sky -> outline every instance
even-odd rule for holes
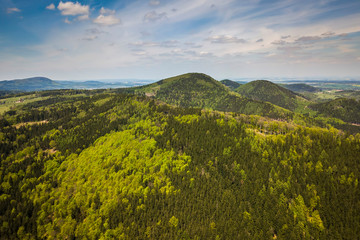
[[[57,80],[134,79],[161,79],[189,72],[200,72],[205,73],[217,79],[228,79],[251,78],[257,79],[276,78],[330,78],[340,80],[354,78],[360,79],[360,0],[200,0],[85,0],[81,1],[27,0],[0,0],[0,80],[6,80],[38,76],[42,76]]]

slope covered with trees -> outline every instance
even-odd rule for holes
[[[309,108],[313,109],[326,116],[333,117],[340,119],[346,122],[355,123],[360,124],[360,104],[359,100],[343,98],[339,98],[334,100],[323,103],[319,103],[310,105]]]
[[[270,102],[278,106],[291,110],[295,110],[298,105],[298,101],[307,101],[301,97],[293,92],[276,84],[269,81],[263,80],[258,80],[239,86],[235,91],[245,97],[256,100]]]
[[[207,75],[199,73],[189,73],[162,80],[153,84],[148,85],[136,88],[126,89],[120,89],[119,92],[135,93],[137,94],[142,93],[173,105],[184,107],[196,107],[206,109],[210,109],[222,111],[229,111],[247,114],[254,114],[276,118],[290,119],[294,115],[291,112],[274,105],[243,97],[237,94],[232,92],[219,82]]]
[[[229,80],[230,79],[226,79],[219,81],[224,85],[228,87],[232,90],[233,90],[239,87],[240,85],[241,87],[241,84],[235,81]]]
[[[221,113],[193,108],[176,107],[157,102],[151,98],[103,91],[74,91],[41,92],[47,99],[23,105],[1,115],[0,128],[1,165],[0,170],[0,237],[6,239],[191,239],[355,239],[360,235],[360,192],[358,184],[359,176],[360,135],[349,135],[332,128],[307,127],[270,119],[233,113]]]

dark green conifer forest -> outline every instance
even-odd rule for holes
[[[3,113],[0,118],[0,239],[358,239],[360,235],[360,191],[358,183],[360,175],[360,133],[337,129],[329,124],[318,124],[316,120],[308,120],[304,117],[299,121],[253,115],[245,115],[238,111],[222,112],[190,106],[186,108],[168,104],[143,94],[135,95],[115,90],[57,90],[33,93],[40,99],[13,108]],[[161,97],[166,98],[164,90],[159,92]]]

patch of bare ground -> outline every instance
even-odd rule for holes
[[[15,125],[14,126],[18,129],[23,126],[31,125],[44,124],[48,123],[50,121],[46,120],[42,120],[42,121],[31,122],[27,122],[19,123]]]

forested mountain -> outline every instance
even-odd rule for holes
[[[44,90],[53,89],[60,86],[56,82],[44,77],[33,77],[31,78],[21,79],[5,81],[0,81],[0,89],[3,90],[10,90],[15,91],[13,90],[22,91],[27,91]]]
[[[281,86],[294,92],[300,92],[298,93],[307,92],[318,92],[321,90],[317,88],[306,84],[282,84]]]
[[[169,104],[185,107],[196,107],[215,110],[241,113],[246,114],[255,114],[263,116],[268,116],[274,118],[280,118],[288,119],[293,117],[293,113],[284,109],[269,103],[262,102],[243,97],[231,91],[218,81],[205,74],[197,73],[188,73],[159,81],[153,84],[148,85],[135,88],[125,89],[119,89],[119,92],[135,93],[137,94],[142,93],[146,95],[163,101]]]
[[[0,143],[1,155],[0,178],[0,235],[2,239],[211,239],[357,239],[360,234],[360,192],[358,184],[359,176],[360,135],[349,135],[337,130],[303,126],[267,118],[231,113],[222,113],[192,108],[173,107],[148,97],[117,93],[107,90],[88,91],[80,90],[60,90],[36,93],[45,98],[13,108],[0,117]],[[202,85],[214,87],[213,83],[205,81],[190,86]],[[169,79],[165,84],[173,84]]]
[[[326,116],[333,117],[340,119],[347,122],[360,124],[360,104],[359,100],[343,98],[340,98],[327,102],[315,104],[310,105],[309,108],[313,109]]]
[[[239,87],[240,85],[241,87],[241,84],[237,82],[231,80],[226,79],[219,81],[224,85],[228,87],[232,90],[233,90]]]
[[[270,102],[276,105],[290,110],[294,110],[298,105],[298,101],[307,101],[301,97],[293,92],[276,84],[266,80],[256,80],[240,86],[235,91],[245,97],[256,100]]]

